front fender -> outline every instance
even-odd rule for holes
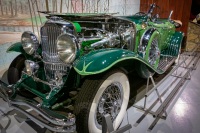
[[[7,52],[17,52],[24,53],[24,52],[21,42],[17,42],[13,44],[7,49],[6,53]]]
[[[163,71],[154,69],[153,66],[151,66],[142,58],[135,53],[127,50],[121,49],[101,49],[103,50],[99,50],[93,51],[88,54],[84,56],[83,56],[77,60],[76,61],[74,64],[74,68],[77,73],[81,75],[89,75],[98,74],[103,72],[109,69],[119,62],[126,60],[137,60],[145,64],[158,73],[163,73],[161,72]]]

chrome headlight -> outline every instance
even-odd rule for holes
[[[63,34],[59,36],[57,40],[57,50],[59,58],[65,63],[71,63],[75,60],[77,51],[77,47],[76,44],[75,39],[71,37],[67,34]]]
[[[22,46],[24,50],[27,54],[31,55],[36,51],[39,46],[39,42],[35,34],[29,31],[25,31],[22,35],[21,39],[22,45]]]

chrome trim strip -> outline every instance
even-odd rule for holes
[[[56,65],[63,65],[63,63],[48,62],[43,60],[42,60],[45,64]],[[72,66],[68,64],[64,64],[64,65],[70,67],[68,66]]]

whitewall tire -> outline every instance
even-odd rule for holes
[[[88,79],[84,82],[81,90],[78,96],[75,106],[75,113],[77,116],[77,128],[78,132],[101,133],[102,133],[102,116],[109,113],[113,122],[114,129],[117,129],[121,123],[126,112],[126,111],[128,104],[129,99],[130,89],[129,81],[126,75],[126,74],[119,70],[115,70],[108,73],[104,76],[99,78],[94,78]],[[80,113],[85,113],[83,114]],[[81,124],[78,123],[83,123]],[[84,128],[89,128],[87,129]]]

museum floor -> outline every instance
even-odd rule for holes
[[[145,117],[141,123],[136,126],[134,126],[136,122],[144,113],[143,111],[139,110],[132,106],[128,107],[127,113],[121,125],[121,127],[129,123],[133,126],[131,130],[127,131],[127,133],[150,133],[148,132],[155,133],[200,133],[200,127],[199,125],[200,121],[200,92],[200,63],[198,63],[196,70],[192,71],[192,76],[191,80],[187,80],[184,84],[179,90],[179,91],[167,109],[168,116],[166,120],[160,119],[151,132],[147,129],[151,124],[153,122],[154,118],[149,114]],[[38,126],[18,112],[9,108],[7,104],[0,98],[0,125],[1,133],[38,133],[51,133],[51,132]],[[143,98],[138,98],[139,93],[145,90],[136,90],[138,93],[133,100],[138,101],[134,104],[142,104]],[[6,69],[0,71],[0,77],[2,77],[2,80],[6,81]],[[153,100],[157,99],[156,94],[152,93],[152,96],[149,97],[149,102],[153,101]],[[147,84],[144,81],[143,84]]]

